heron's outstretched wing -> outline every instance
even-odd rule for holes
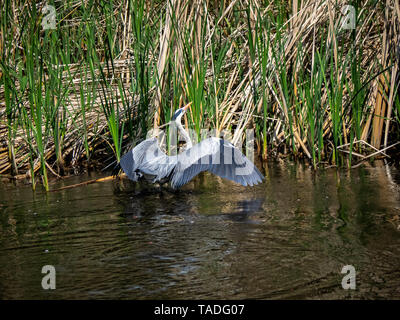
[[[182,153],[178,155],[178,161],[172,173],[171,184],[172,188],[178,188],[187,183],[198,174],[203,171],[209,171],[221,177],[231,180],[244,186],[248,185],[252,186],[261,182],[264,178],[255,165],[249,159],[244,156],[240,150],[230,143],[221,139],[213,137],[204,140]]]
[[[159,148],[157,138],[152,138],[145,140],[139,144],[121,158],[120,163],[123,170],[131,180],[136,181],[144,174],[154,177],[153,181],[155,182],[167,177],[175,166],[176,158],[174,163],[174,157],[169,157]]]

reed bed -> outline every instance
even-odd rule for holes
[[[400,105],[398,64],[400,53],[400,8],[397,0],[376,1],[254,0],[212,1],[186,0],[151,1],[135,0],[102,1],[86,0],[36,2],[3,0],[0,12],[0,175],[11,178],[28,178],[34,188],[40,179],[48,191],[48,175],[63,176],[93,167],[105,168],[119,160],[121,155],[150,131],[169,121],[175,109],[191,103],[190,111],[185,118],[186,125],[194,130],[194,139],[201,139],[206,128],[218,135],[229,135],[234,144],[241,145],[246,138],[246,129],[254,129],[258,154],[264,159],[289,156],[294,159],[304,159],[315,168],[328,165],[352,167],[363,160],[381,156],[387,157],[399,139]],[[54,17],[46,7],[50,5],[54,8]]]

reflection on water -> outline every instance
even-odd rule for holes
[[[253,298],[261,299],[322,298],[400,298],[400,209],[399,194],[400,174],[397,169],[384,166],[361,168],[351,171],[322,170],[314,172],[299,165],[270,164],[266,182],[253,188],[245,188],[209,175],[199,177],[179,191],[136,185],[128,181],[99,183],[56,193],[31,193],[29,186],[0,185],[0,299],[112,298],[117,299],[230,299]],[[342,266],[351,264],[357,269],[357,290],[342,290]],[[41,287],[43,265],[54,265],[57,272],[56,290],[45,291]],[[88,179],[88,177],[77,177],[55,183],[54,188]]]

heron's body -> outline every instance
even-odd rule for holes
[[[206,139],[193,146],[187,133],[181,125],[180,120],[184,112],[179,112],[180,108],[177,112],[176,123],[179,129],[184,136],[187,144],[186,150],[176,155],[170,156],[166,154],[160,149],[156,138],[151,138],[143,141],[122,157],[120,163],[123,170],[131,180],[137,181],[143,178],[154,183],[159,182],[159,183],[170,182],[173,188],[179,188],[187,183],[202,171],[208,171],[219,176],[236,182],[245,186],[249,185],[252,186],[262,182],[263,176],[252,162],[243,155],[240,150],[226,140],[214,137]]]

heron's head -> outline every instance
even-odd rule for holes
[[[181,121],[181,117],[185,114],[188,108],[190,107],[191,103],[190,103],[184,107],[177,109],[174,114],[171,120],[174,121],[179,122]]]

